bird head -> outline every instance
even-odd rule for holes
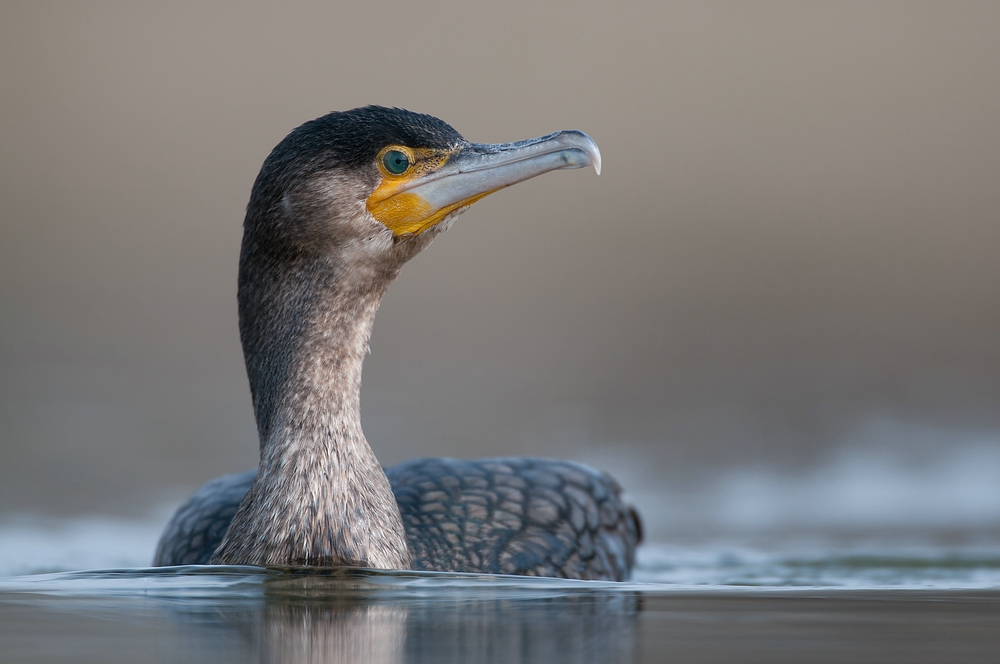
[[[455,129],[437,118],[403,110],[371,106],[326,115],[297,127],[276,146],[265,161],[254,184],[246,213],[239,268],[238,296],[240,333],[262,445],[267,443],[291,402],[317,396],[324,403],[356,403],[360,382],[361,366],[380,299],[405,263],[445,230],[460,213],[488,194],[552,170],[592,165],[600,171],[600,154],[595,143],[582,132],[566,131],[515,143],[490,145],[469,143]]]
[[[563,131],[528,140],[499,144],[472,144],[446,123],[434,117],[395,108],[370,106],[329,114],[298,127],[276,146],[261,169],[251,197],[245,228],[244,251],[288,256],[302,254],[335,256],[354,267],[378,265],[395,270],[447,228],[456,217],[476,201],[496,191],[553,170],[580,168],[591,165],[600,173],[601,155],[594,141],[580,131]]]

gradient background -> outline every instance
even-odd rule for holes
[[[2,1],[0,20],[0,515],[161,514],[205,479],[255,465],[256,438],[236,326],[236,270],[244,206],[260,163],[290,128],[329,111],[377,102],[438,115],[475,142],[507,141],[574,127],[588,132],[602,147],[604,172],[553,173],[482,201],[406,269],[383,303],[366,368],[361,407],[368,439],[387,465],[413,456],[549,455],[582,459],[613,470],[635,494],[657,538],[712,527],[964,527],[1000,533],[1000,3],[584,3],[580,2],[426,3],[44,3]]]

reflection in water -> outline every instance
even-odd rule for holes
[[[362,577],[338,574],[314,576],[299,574],[269,579],[264,583],[264,606],[247,613],[237,613],[229,619],[247,636],[250,647],[260,660],[266,662],[341,663],[348,664],[361,661],[390,664],[402,661],[408,607],[373,603],[365,599],[375,588]]]
[[[356,601],[334,602],[293,603],[268,603],[264,609],[246,617],[249,623],[246,633],[252,650],[263,662],[287,662],[349,664],[361,661],[390,664],[403,661],[403,648],[408,608],[381,605],[359,605]]]
[[[349,569],[319,575],[294,573],[268,577],[263,583],[262,602],[230,603],[213,611],[212,620],[206,620],[204,610],[170,609],[188,626],[239,635],[252,661],[269,662],[488,662],[606,662],[632,659],[640,603],[637,593],[530,583],[519,580],[494,583],[458,578],[450,588],[447,575],[412,579],[395,574],[369,576]]]
[[[412,609],[408,623],[406,650],[408,657],[417,661],[516,662],[528,659],[546,662],[605,662],[631,660],[639,605],[636,595],[615,593],[606,595],[592,594],[531,601],[464,601],[449,605],[426,603]]]
[[[267,601],[265,608],[227,617],[231,625],[240,630],[257,659],[264,662],[368,662],[389,663],[411,661],[500,662],[540,661],[551,662],[605,662],[631,658],[637,604],[634,597],[620,595],[605,597],[575,597],[544,600],[463,600],[451,602],[418,601],[412,606],[367,605],[358,600]]]
[[[995,662],[1000,642],[1000,594],[994,576],[979,577],[978,589],[916,589],[929,568],[936,576],[955,566],[990,570],[992,559],[927,560],[855,557],[827,563],[842,570],[889,566],[911,579],[907,587],[828,588],[749,587],[745,575],[740,586],[599,583],[439,574],[385,573],[339,570],[318,574],[241,567],[203,567],[145,570],[114,570],[0,579],[0,660],[46,662],[240,662],[537,662],[548,664],[567,662],[792,662],[897,661],[913,664],[944,661]]]

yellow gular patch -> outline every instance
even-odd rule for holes
[[[447,216],[459,209],[471,205],[482,198],[498,190],[493,189],[475,195],[456,203],[434,210],[428,202],[419,195],[405,192],[393,196],[379,203],[373,205],[369,200],[368,209],[375,218],[389,228],[397,237],[408,234],[417,235],[440,222]]]
[[[391,230],[397,236],[408,234],[418,234],[430,225],[427,221],[432,215],[433,211],[429,203],[419,195],[405,192],[401,192],[373,204],[374,195],[368,199],[367,207],[372,216]]]
[[[452,153],[423,148],[414,149],[398,146],[389,146],[380,152],[376,160],[383,179],[366,201],[366,207],[373,217],[391,230],[397,236],[409,234],[418,234],[437,223],[449,213],[462,205],[448,206],[447,210],[436,210],[421,196],[406,191],[415,180],[419,180],[431,174],[447,162]],[[405,153],[410,160],[411,166],[404,173],[397,175],[389,173],[382,164],[382,156],[390,150],[397,150]]]

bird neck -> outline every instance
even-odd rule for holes
[[[359,404],[362,368],[378,304],[399,268],[379,270],[368,266],[350,270],[326,254],[292,260],[249,254],[245,244],[240,277],[240,327],[260,438],[260,461],[257,477],[212,560],[218,564],[345,565],[391,569],[410,568],[410,559],[400,513],[384,471],[362,433]]]

